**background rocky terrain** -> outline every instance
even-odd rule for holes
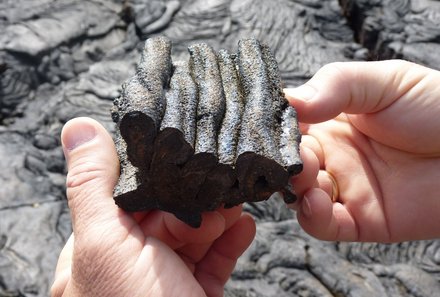
[[[325,63],[337,61],[403,58],[440,69],[440,1],[420,0],[164,0],[1,0],[0,8],[0,296],[47,296],[58,255],[71,230],[64,190],[65,168],[59,137],[63,124],[75,116],[90,116],[102,122],[110,131],[114,130],[109,113],[112,99],[118,95],[121,83],[134,73],[143,39],[160,34],[173,40],[174,59],[186,59],[186,47],[192,42],[207,41],[216,49],[224,48],[235,51],[237,42],[241,37],[254,36],[269,44],[275,53],[286,86],[296,86],[305,81]],[[246,207],[258,220],[258,235],[252,246],[240,260],[227,289],[226,296],[408,296],[427,297],[440,296],[440,240],[384,244],[336,243],[321,242],[310,237],[301,230],[293,214],[277,199]]]

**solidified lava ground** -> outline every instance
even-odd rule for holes
[[[120,96],[122,83],[133,75],[145,40],[160,34],[173,41],[173,58],[186,61],[188,44],[204,42],[216,49],[234,51],[240,39],[253,36],[270,47],[279,63],[281,77],[286,86],[296,86],[304,82],[326,63],[337,61],[370,60],[402,58],[438,69],[440,64],[439,45],[440,6],[438,1],[426,0],[273,0],[180,0],[129,0],[123,1],[101,0],[34,0],[0,1],[0,166],[0,296],[47,296],[59,253],[71,231],[69,214],[65,198],[65,167],[59,137],[62,125],[75,116],[90,116],[102,122],[108,130],[115,132],[109,113],[114,98]],[[440,296],[440,240],[409,242],[397,244],[343,243],[321,242],[310,237],[301,230],[294,216],[278,198],[263,202],[246,204],[245,208],[257,219],[257,236],[251,247],[241,258],[226,288],[226,296],[263,296],[267,297],[314,296]]]

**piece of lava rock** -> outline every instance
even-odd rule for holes
[[[189,62],[171,62],[171,42],[163,36],[147,39],[136,75],[124,83],[121,96],[113,101],[112,118],[117,125],[116,134],[116,144],[121,166],[121,174],[114,191],[114,198],[117,205],[123,209],[130,212],[158,209],[173,213],[177,217],[193,227],[201,226],[201,212],[214,210],[221,206],[232,207],[241,203],[266,200],[275,192],[282,193],[286,202],[294,202],[296,197],[289,180],[303,169],[299,153],[300,133],[294,108],[289,105],[283,94],[277,63],[269,48],[252,38],[239,41],[238,54],[231,54],[224,50],[217,53],[209,46],[203,43],[191,45],[188,49],[190,55]]]

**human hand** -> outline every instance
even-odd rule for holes
[[[305,170],[292,182],[301,199],[291,207],[297,210],[299,223],[311,235],[324,240],[393,242],[422,239],[439,238],[440,231],[440,72],[404,61],[393,61],[333,63],[325,66],[305,85],[295,89],[285,90],[288,99],[297,110],[303,135],[301,147]],[[335,193],[331,176],[338,188],[337,201],[333,203],[331,198]]]
[[[99,123],[89,118],[77,118],[67,123],[62,130],[62,142],[67,162],[68,171],[67,180],[67,196],[72,218],[73,234],[62,251],[57,265],[55,279],[51,292],[53,296],[217,296],[223,296],[223,288],[233,269],[237,259],[251,242],[255,234],[255,224],[251,217],[242,213],[241,207],[204,213],[202,226],[198,229],[194,229],[181,222],[171,214],[159,211],[153,211],[130,214],[118,208],[111,197],[119,175],[119,163],[114,144],[111,137]]]

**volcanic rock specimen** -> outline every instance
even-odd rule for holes
[[[277,64],[268,47],[251,38],[239,41],[238,54],[231,54],[224,50],[217,53],[207,44],[194,44],[188,48],[190,56],[189,62],[171,62],[171,42],[163,36],[147,39],[136,75],[124,83],[122,95],[113,102],[112,117],[117,126],[116,144],[121,166],[121,175],[114,192],[114,198],[118,206],[128,211],[140,211],[152,209],[159,209],[170,212],[191,226],[198,227],[201,223],[201,212],[214,210],[220,206],[231,207],[244,202],[267,200],[274,192],[282,193],[286,202],[293,202],[296,198],[288,179],[302,170],[302,162],[299,155],[300,134],[294,108],[289,106],[283,94]]]

